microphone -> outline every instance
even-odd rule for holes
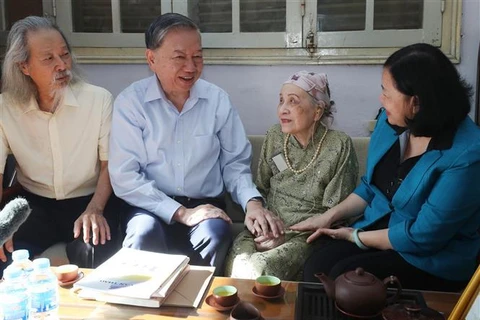
[[[31,211],[31,209],[26,199],[22,198],[16,198],[6,204],[4,208],[0,212],[0,245],[2,246],[19,228],[27,219]]]

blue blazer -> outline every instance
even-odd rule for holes
[[[480,249],[480,237],[478,232],[480,227],[480,130],[469,117],[462,122],[455,134],[452,147],[446,150],[429,150],[423,155],[405,178],[390,203],[380,190],[372,184],[372,177],[375,167],[379,161],[398,139],[398,135],[387,122],[387,115],[383,111],[378,120],[369,145],[366,174],[362,177],[361,182],[354,192],[368,203],[363,217],[352,226],[356,228],[364,228],[391,212],[388,235],[393,248],[408,262],[416,267],[439,277],[452,280],[462,281],[470,279],[477,266],[476,259]]]

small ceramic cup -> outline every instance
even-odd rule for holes
[[[266,275],[256,278],[255,283],[255,288],[258,294],[265,296],[274,296],[278,295],[281,289],[281,281],[278,277]]]
[[[238,305],[234,307],[230,315],[230,320],[257,320],[261,319],[261,314],[259,310],[252,304],[248,302],[242,301],[241,301]]]
[[[213,293],[213,297],[215,302],[219,305],[225,307],[233,306],[237,301],[238,299],[238,295],[236,287],[227,285],[223,286],[221,286],[214,288]]]
[[[65,264],[67,265],[62,265],[56,268],[55,268],[54,272],[59,282],[67,282],[75,280],[77,278],[79,270],[78,266],[73,264]]]

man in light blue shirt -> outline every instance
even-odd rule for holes
[[[224,193],[229,192],[234,200],[246,210],[245,226],[254,234],[259,235],[270,233],[277,237],[283,233],[283,223],[271,212],[263,208],[261,196],[253,183],[250,169],[251,147],[237,112],[233,107],[227,94],[220,88],[199,78],[203,68],[203,61],[200,34],[197,26],[188,18],[178,14],[168,13],[157,18],[146,32],[146,57],[150,68],[156,75],[131,84],[115,100],[111,137],[109,169],[112,184],[116,195],[133,206],[126,218],[126,236],[123,246],[153,251],[188,254],[192,264],[216,265],[219,273],[231,240],[230,219],[225,212]]]

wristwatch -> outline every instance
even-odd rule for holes
[[[264,197],[252,197],[254,198],[250,198],[247,202],[247,203],[251,201],[260,202],[265,209],[266,205],[265,202],[263,198]]]

